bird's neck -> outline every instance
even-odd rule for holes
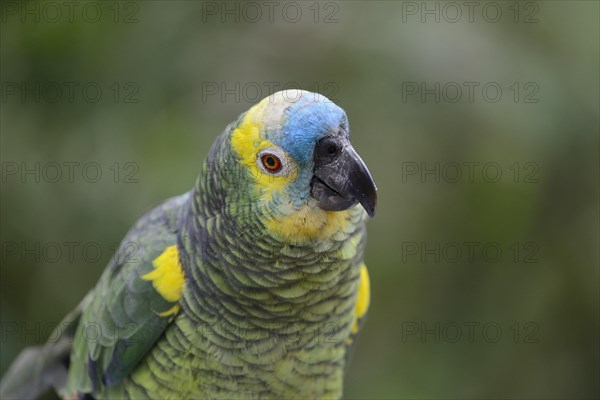
[[[179,234],[180,257],[187,277],[183,308],[194,318],[202,319],[201,314],[208,314],[215,318],[225,318],[224,313],[235,309],[256,325],[270,317],[282,323],[293,323],[306,328],[335,319],[335,323],[348,323],[359,276],[359,262],[362,258],[365,238],[364,224],[360,223],[343,235],[297,244],[288,242],[268,231],[258,218],[248,218],[243,222],[209,210],[204,196],[195,190],[183,212],[187,213]]]

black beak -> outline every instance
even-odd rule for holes
[[[314,174],[311,184],[311,196],[319,201],[319,205],[323,210],[336,211],[346,210],[359,202],[370,217],[374,217],[377,197],[375,183],[366,165],[354,149],[347,138],[342,136],[322,138],[316,145],[313,158],[314,162]]]

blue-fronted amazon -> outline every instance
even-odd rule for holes
[[[214,142],[192,190],[152,208],[137,221],[122,241],[122,250],[134,243],[137,251],[126,258],[118,250],[95,287],[59,327],[51,343],[24,351],[5,375],[1,387],[1,399],[37,397],[52,385],[64,399],[115,398],[187,399],[340,398],[349,354],[369,306],[369,277],[363,261],[367,215],[374,216],[376,205],[376,188],[369,171],[350,143],[348,122],[345,111],[323,96],[304,91],[283,91],[268,97],[232,122]]]

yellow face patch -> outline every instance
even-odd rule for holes
[[[155,269],[141,277],[144,280],[151,281],[153,286],[160,295],[166,300],[170,302],[175,302],[180,299],[183,291],[184,281],[184,277],[180,262],[176,244],[166,248],[160,256],[156,258],[153,262]],[[168,316],[177,313],[180,305],[176,305],[168,310],[159,314],[161,316]]]
[[[270,174],[262,170],[257,164],[258,155],[261,150],[278,147],[275,144],[261,137],[260,133],[264,126],[263,118],[265,109],[269,102],[269,98],[266,98],[247,112],[239,126],[232,134],[231,141],[234,151],[238,154],[241,159],[241,164],[247,167],[256,181],[256,187],[263,191],[263,200],[270,200],[274,192],[281,191],[290,182],[296,179],[298,172],[296,167],[286,168],[289,173],[280,175]],[[294,163],[289,157],[285,160],[280,160],[287,164]]]

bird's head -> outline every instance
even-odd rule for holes
[[[272,219],[267,225],[284,236],[299,239],[318,235],[329,224],[340,224],[349,219],[350,211],[355,215],[363,208],[369,216],[373,216],[376,208],[376,187],[368,169],[350,143],[348,119],[344,111],[324,96],[306,91],[288,90],[276,93],[266,98],[243,114],[228,133],[230,150],[242,173],[232,179],[237,186],[248,191],[246,199],[258,209],[267,209]]]

